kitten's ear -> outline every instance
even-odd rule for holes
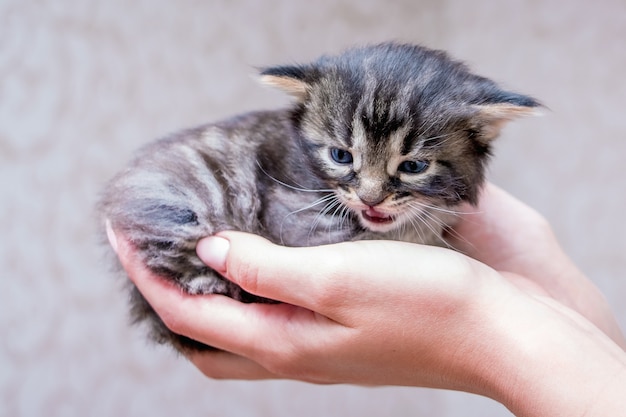
[[[301,101],[305,99],[308,95],[315,77],[315,71],[311,68],[307,66],[277,66],[263,69],[260,73],[261,81],[265,84],[281,89]]]
[[[541,115],[540,109],[544,106],[536,100],[530,97],[514,93],[507,93],[501,92],[486,103],[471,105],[476,112],[473,119],[473,123],[480,134],[478,139],[486,143],[496,138],[500,133],[503,127],[509,122],[520,117]]]

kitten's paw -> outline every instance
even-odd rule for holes
[[[184,284],[184,290],[188,293],[193,295],[212,294],[221,294],[233,297],[233,285],[212,275],[197,276]]]

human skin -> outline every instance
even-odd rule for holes
[[[626,415],[626,359],[624,338],[602,295],[563,252],[546,222],[540,215],[495,186],[487,185],[477,208],[470,208],[446,239],[458,251],[399,242],[366,241],[307,248],[287,248],[275,245],[259,237],[237,232],[225,232],[198,242],[198,255],[210,266],[251,293],[278,300],[283,304],[244,304],[219,295],[189,296],[149,272],[136,257],[130,243],[110,232],[111,241],[133,281],[170,329],[223,350],[219,352],[189,353],[188,358],[208,377],[246,379],[287,378],[319,383],[342,383],[417,386],[461,390],[487,396],[499,401],[519,416]]]

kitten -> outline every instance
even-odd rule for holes
[[[362,239],[390,239],[437,245],[442,243],[441,232],[452,221],[455,207],[463,202],[476,203],[492,141],[507,121],[533,112],[540,104],[533,98],[500,89],[493,81],[471,74],[465,65],[450,59],[444,52],[406,44],[385,43],[348,50],[337,56],[324,56],[311,64],[272,67],[261,70],[262,81],[286,91],[296,99],[293,108],[247,114],[181,132],[143,147],[126,169],[115,177],[104,191],[100,206],[101,217],[132,242],[151,271],[172,280],[189,294],[220,293],[245,302],[272,302],[247,293],[206,267],[196,256],[195,247],[198,239],[227,229],[256,233],[285,246],[307,246]],[[131,304],[134,321],[148,321],[154,341],[172,344],[178,350],[202,350],[210,347],[170,332],[133,286]]]

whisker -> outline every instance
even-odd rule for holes
[[[439,211],[450,214],[456,217],[460,217],[466,215],[471,215],[483,213],[480,210],[472,211],[450,210],[416,201],[410,203],[414,205],[432,210]],[[469,246],[473,247],[475,246],[464,237],[454,230],[455,229],[447,226],[449,225],[442,224],[442,225],[447,233],[460,241],[464,242]],[[463,221],[472,221],[471,217],[466,217]],[[453,249],[459,252],[464,253],[458,249],[453,247]]]
[[[314,232],[318,227],[324,217],[329,214],[340,219],[337,223],[338,231],[342,229],[345,218],[348,218],[347,211],[349,211],[341,202],[335,193],[333,189],[310,189],[302,186],[294,181],[295,185],[289,184],[274,177],[266,171],[257,159],[256,163],[261,172],[276,183],[291,190],[310,193],[325,193],[325,195],[305,206],[289,213],[284,217],[281,223],[279,235],[281,243],[284,244],[283,234],[286,221],[288,217],[310,209],[323,203],[324,205],[315,216],[309,230],[308,237],[309,241]],[[333,223],[332,221],[328,226],[327,232],[330,234]]]
[[[303,187],[296,183],[297,186],[290,185],[274,177],[267,172],[262,166],[258,160],[255,161],[260,170],[269,178],[275,182],[285,187],[296,191],[316,193],[323,192],[334,192],[334,189],[310,189]]]
[[[308,235],[308,239],[310,239],[313,233],[317,228],[322,220],[332,209],[336,207],[341,206],[341,203],[337,197],[333,195],[334,199],[329,199],[326,205],[319,211],[310,227]]]
[[[429,206],[416,202],[409,204],[412,212],[423,221],[426,221],[423,219],[429,219],[433,223],[441,227],[443,231],[444,231],[455,238],[473,247],[474,245],[447,224],[432,213],[427,210],[423,210],[420,206]],[[441,241],[449,248],[462,253],[464,253],[458,249],[445,240],[441,234],[437,234]],[[467,213],[458,211],[451,213],[459,217],[462,214],[469,214]],[[432,207],[430,208],[434,209],[437,207]],[[417,206],[413,204],[418,204]],[[427,226],[429,225],[425,222]]]
[[[348,220],[348,224],[347,227],[351,227],[352,225],[352,218],[350,215],[351,211],[350,210],[346,205],[342,204],[342,210],[340,214],[340,222],[338,225],[338,230],[342,230],[344,229],[344,225]]]
[[[446,233],[453,237],[459,241],[462,242],[470,247],[475,249],[476,247],[475,245],[459,233],[453,228],[446,228]],[[457,248],[453,246],[453,249],[460,253],[466,254],[466,252]],[[473,222],[473,220],[469,217],[463,220],[465,222]],[[470,214],[478,214],[481,212],[474,212],[472,213],[467,213]]]
[[[336,203],[337,203],[335,208],[331,215],[331,217],[336,217],[338,212],[342,212],[343,206],[337,199]],[[333,221],[328,225],[327,229],[328,237],[329,237],[329,241],[331,241],[331,234],[333,225]],[[339,219],[339,223],[341,221],[340,217]],[[330,213],[330,208],[329,211]],[[339,230],[341,229],[336,229]]]
[[[432,223],[432,220],[428,216],[424,214],[425,212],[422,211],[418,212],[414,212],[414,219],[424,226],[419,229],[425,232],[429,231],[431,235],[435,237],[439,241],[446,247],[450,247],[445,241],[441,235],[441,234],[437,229]],[[425,242],[431,244],[433,242]]]
[[[309,238],[313,232],[318,226],[323,218],[329,210],[337,204],[336,198],[330,198],[325,202],[326,204],[319,210],[314,219],[311,225],[309,232]]]
[[[446,242],[441,233],[447,226],[447,225],[444,221],[428,211],[418,206],[408,204],[410,211],[415,219],[428,229],[433,235],[445,245],[445,247],[451,248],[450,245]]]
[[[444,239],[441,232],[447,227],[446,223],[442,221],[431,213],[426,210],[419,210],[416,214],[417,216],[423,223],[433,234],[440,241],[444,244],[446,248],[452,249],[451,245]],[[437,229],[437,225],[438,226],[440,230]]]
[[[333,193],[329,193],[319,198],[306,206],[290,212],[284,216],[281,222],[279,234],[280,238],[281,244],[284,244],[283,235],[284,226],[287,219],[291,216],[304,211],[312,208],[320,204],[326,203],[337,198]]]
[[[462,211],[449,208],[446,208],[418,201],[413,201],[409,204],[419,206],[414,208],[422,208],[440,212],[443,213],[450,214],[454,216],[459,216],[466,213]]]
[[[322,203],[330,201],[337,198],[336,197],[333,193],[332,193],[330,193],[316,200],[310,204],[306,206],[299,209],[293,211],[286,215],[285,218],[293,214],[295,214],[304,211]]]
[[[421,241],[425,241],[425,238],[423,234],[422,229],[419,224],[420,221],[421,223],[421,219],[417,216],[409,216],[409,221],[411,225],[417,234],[420,240]]]

